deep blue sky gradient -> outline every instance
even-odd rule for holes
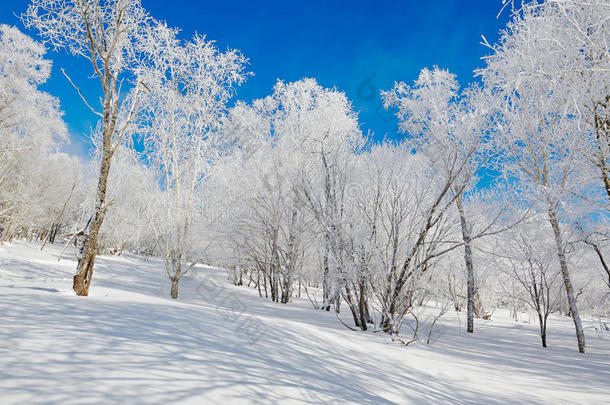
[[[436,65],[456,73],[462,86],[473,80],[472,71],[483,64],[481,58],[489,51],[479,43],[482,34],[492,43],[496,41],[499,31],[506,23],[507,12],[496,18],[501,6],[501,0],[371,1],[243,1],[143,0],[143,5],[155,18],[166,21],[171,26],[180,27],[185,38],[197,32],[215,41],[221,49],[239,48],[250,61],[249,70],[255,74],[237,91],[237,98],[247,101],[269,95],[277,79],[292,81],[305,77],[315,77],[322,86],[335,87],[345,92],[358,112],[363,132],[372,131],[376,139],[396,138],[396,122],[392,115],[381,108],[379,90],[390,88],[395,81],[413,82],[421,68]],[[54,62],[54,69],[45,89],[60,98],[73,141],[69,150],[82,156],[87,154],[89,132],[96,120],[61,74],[60,67],[64,68],[87,94],[98,94],[98,83],[88,79],[90,68],[84,61],[65,54],[50,51],[48,55]],[[29,3],[25,0],[1,0],[0,5],[0,22],[14,25],[36,37],[36,32],[26,31],[15,15],[23,12]]]

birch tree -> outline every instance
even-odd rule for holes
[[[108,176],[113,156],[126,134],[139,109],[138,96],[146,87],[136,78],[141,59],[142,37],[152,23],[152,19],[142,7],[140,0],[33,0],[22,18],[26,26],[36,29],[44,40],[56,50],[63,50],[72,55],[86,59],[91,65],[93,79],[99,80],[100,103],[94,103],[91,95],[83,94],[77,84],[66,76],[91,112],[101,120],[102,156],[99,170],[94,209],[85,226],[80,232],[77,271],[73,280],[73,289],[78,296],[87,296],[92,278],[99,233],[109,206],[106,200]],[[132,97],[122,97],[130,84],[134,89]]]
[[[444,182],[439,195],[439,203],[446,199],[455,202],[459,215],[464,252],[464,259],[467,272],[467,331],[471,334],[474,330],[474,303],[476,292],[476,284],[472,250],[473,230],[464,208],[464,194],[476,179],[475,174],[482,166],[486,158],[485,132],[488,128],[490,101],[485,92],[474,86],[460,93],[456,76],[447,71],[436,67],[431,70],[423,69],[413,87],[401,82],[396,84],[392,90],[382,93],[386,107],[396,107],[400,129],[409,135],[409,146],[415,149],[425,160],[426,164],[439,170]]]
[[[274,96],[278,102],[278,131],[283,132],[286,139],[297,145],[303,158],[299,182],[296,187],[299,199],[303,202],[316,221],[318,231],[323,239],[322,269],[323,297],[322,308],[328,311],[333,303],[337,312],[342,299],[346,301],[357,326],[362,327],[358,308],[358,294],[352,283],[353,269],[349,238],[346,206],[349,198],[348,189],[355,153],[361,149],[365,142],[358,124],[357,116],[345,94],[336,90],[322,88],[314,79],[304,79],[297,82],[286,84],[280,81],[276,86]]]
[[[245,68],[246,60],[240,52],[232,50],[221,52],[214,43],[197,34],[189,41],[183,42],[176,37],[177,31],[159,23],[151,36],[154,42],[147,44],[147,57],[150,61],[150,68],[141,72],[148,84],[149,91],[146,95],[146,109],[139,123],[138,131],[144,138],[147,150],[147,159],[158,174],[163,196],[158,209],[151,211],[151,219],[157,236],[168,276],[171,282],[171,298],[178,298],[178,282],[187,269],[185,262],[193,266],[199,258],[196,250],[202,248],[194,242],[192,228],[197,206],[198,189],[213,172],[214,166],[220,156],[227,152],[232,141],[223,135],[222,122],[227,113],[227,104],[234,92],[235,86],[241,84],[246,78]]]
[[[494,133],[498,147],[499,167],[512,182],[518,185],[522,198],[546,213],[555,242],[555,247],[569,305],[575,328],[579,351],[584,353],[586,349],[584,332],[578,309],[566,252],[567,241],[561,226],[562,220],[568,220],[571,206],[578,203],[580,196],[592,196],[595,192],[594,179],[579,157],[579,153],[585,141],[581,135],[578,116],[566,99],[565,89],[555,85],[534,72],[538,71],[554,41],[552,37],[541,40],[530,33],[537,28],[535,23],[523,25],[523,20],[517,17],[509,25],[487,60],[487,66],[479,72],[485,83],[501,101],[501,120],[495,128]]]

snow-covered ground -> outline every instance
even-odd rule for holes
[[[131,256],[98,257],[90,297],[75,297],[70,288],[75,264],[70,252],[58,263],[59,247],[50,245],[41,253],[38,246],[19,242],[0,247],[0,403],[215,403],[404,404],[415,403],[488,404],[529,403],[610,404],[610,337],[597,334],[593,320],[586,321],[588,355],[578,354],[571,319],[553,317],[549,326],[549,349],[540,348],[536,324],[516,323],[496,312],[492,321],[477,321],[474,337],[463,332],[464,321],[451,312],[442,319],[433,344],[418,343],[406,347],[379,333],[352,332],[339,323],[333,313],[315,311],[305,298],[285,306],[260,299],[253,289],[233,287],[220,270],[200,267],[181,281],[179,301],[169,299],[169,286],[160,262]]]

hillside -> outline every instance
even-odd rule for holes
[[[540,348],[536,323],[514,323],[497,311],[491,321],[477,321],[474,337],[463,332],[463,314],[448,313],[442,320],[431,345],[421,342],[405,347],[381,333],[352,332],[339,323],[334,314],[314,310],[306,298],[287,305],[275,304],[260,298],[255,290],[233,286],[220,269],[198,267],[181,281],[179,301],[169,299],[169,284],[160,262],[130,255],[119,257],[98,256],[90,297],[75,297],[70,284],[75,265],[71,251],[58,263],[59,246],[49,246],[41,253],[38,245],[17,242],[0,247],[0,402],[7,403],[270,403],[404,404],[419,403],[486,404],[523,403],[610,403],[610,336],[597,334],[594,320],[585,321],[588,355],[579,355],[570,318],[552,317],[549,327],[549,349]]]

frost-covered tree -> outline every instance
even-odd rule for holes
[[[9,159],[11,171],[0,179],[0,201],[3,211],[0,215],[1,239],[9,241],[17,237],[24,237],[28,239],[39,239],[53,242],[57,236],[61,234],[64,225],[69,225],[69,220],[75,207],[82,177],[82,168],[78,158],[62,153],[49,153],[36,149],[31,149],[14,154]],[[48,186],[53,183],[53,187]]]
[[[527,1],[517,8],[500,45],[491,48],[496,52],[513,50],[511,61],[514,65],[513,71],[518,68],[520,80],[529,81],[535,80],[559,93],[554,101],[557,111],[568,110],[579,122],[574,134],[583,139],[579,146],[584,161],[590,165],[605,192],[606,211],[610,197],[610,50],[608,45],[610,9],[607,0],[546,0],[542,1]]]
[[[495,252],[501,258],[495,261],[516,283],[523,293],[511,294],[511,298],[519,300],[535,312],[538,318],[542,346],[547,348],[547,321],[550,314],[556,310],[560,299],[561,273],[556,266],[557,256],[553,252],[553,240],[550,235],[540,235],[539,229],[544,226],[544,214],[520,224],[496,240]]]
[[[311,78],[292,83],[277,82],[272,95],[248,105],[241,103],[232,109],[228,129],[242,140],[241,152],[233,157],[232,173],[237,173],[230,182],[234,188],[234,195],[230,197],[232,224],[235,250],[243,253],[246,264],[263,276],[262,287],[274,300],[289,301],[294,283],[305,265],[306,257],[312,258],[311,250],[320,247],[321,259],[319,264],[309,263],[309,267],[320,268],[323,300],[322,307],[328,310],[333,302],[338,306],[343,295],[352,310],[356,308],[355,290],[345,285],[346,276],[352,269],[345,264],[346,254],[345,189],[355,151],[362,145],[363,140],[349,102],[343,93],[321,87]]]
[[[277,113],[276,130],[297,148],[302,159],[298,182],[296,186],[297,195],[314,218],[318,232],[322,238],[322,279],[323,299],[322,308],[328,311],[333,303],[337,311],[342,299],[347,302],[357,326],[363,327],[358,310],[359,294],[353,284],[358,285],[353,258],[349,233],[348,209],[350,195],[348,191],[357,179],[351,177],[355,153],[361,149],[365,142],[358,124],[357,116],[345,94],[336,90],[322,88],[314,79],[306,79],[293,83],[278,82],[273,96],[277,103]]]
[[[222,171],[225,175],[215,179],[222,182],[221,203],[227,207],[221,233],[229,242],[225,256],[225,263],[234,268],[238,267],[240,274],[249,271],[251,279],[261,294],[277,302],[287,303],[291,300],[294,287],[304,263],[304,252],[309,233],[310,219],[302,203],[296,198],[293,181],[295,172],[298,168],[291,152],[276,145],[266,144],[245,156],[239,153],[223,164]]]
[[[146,46],[146,57],[150,62],[150,67],[141,70],[142,78],[147,82],[146,107],[139,122],[138,131],[144,138],[147,150],[146,158],[157,173],[162,190],[162,197],[156,210],[149,211],[168,276],[171,281],[171,297],[177,298],[179,280],[186,270],[185,261],[193,265],[201,256],[201,246],[196,243],[192,228],[203,224],[194,224],[198,206],[199,188],[213,172],[215,162],[230,148],[232,141],[222,130],[222,123],[227,111],[227,103],[233,95],[235,87],[243,82],[248,74],[244,72],[246,60],[238,50],[220,51],[214,43],[199,35],[195,35],[190,41],[182,41],[176,37],[177,31],[159,23],[151,34],[152,42]]]
[[[408,135],[408,147],[412,148],[425,159],[425,165],[436,168],[443,179],[437,202],[442,205],[445,199],[455,202],[459,215],[464,249],[465,264],[467,271],[467,331],[472,333],[474,329],[474,303],[476,292],[476,284],[472,250],[473,228],[464,208],[464,194],[476,179],[475,175],[486,159],[485,135],[489,120],[490,99],[476,85],[460,93],[456,77],[449,72],[435,67],[433,70],[423,69],[412,87],[402,82],[396,83],[392,90],[382,93],[386,108],[396,107],[400,129]],[[436,211],[440,206],[432,206],[431,216],[446,214],[442,210]]]
[[[546,213],[554,237],[556,252],[577,337],[579,352],[585,352],[585,339],[570,273],[566,249],[567,239],[561,225],[562,221],[568,221],[575,215],[573,209],[584,199],[589,200],[599,194],[599,188],[588,166],[579,158],[587,139],[583,137],[577,106],[567,99],[567,87],[557,85],[543,75],[536,74],[552,52],[548,48],[553,39],[543,40],[529,33],[536,29],[534,21],[527,23],[518,14],[502,36],[492,55],[487,58],[487,66],[479,72],[487,86],[494,92],[501,102],[500,121],[494,129],[494,135],[498,145],[499,169],[519,188],[520,198]],[[539,26],[544,27],[544,21],[538,21]],[[590,208],[596,206],[587,204]]]
[[[446,218],[438,218],[428,224],[427,209],[439,186],[434,179],[436,171],[426,165],[421,156],[413,156],[405,146],[380,145],[373,147],[371,151],[360,156],[359,162],[364,170],[360,171],[363,190],[358,197],[351,229],[358,249],[353,249],[375,303],[381,311],[380,327],[388,333],[399,333],[404,317],[409,315],[412,308],[424,298],[428,276],[432,271],[434,258],[442,246],[434,241],[443,239],[452,228]],[[424,233],[421,229],[430,227]]]
[[[40,86],[49,78],[52,63],[44,58],[46,51],[44,47],[14,27],[2,24],[0,28],[0,224],[2,240],[9,240],[18,236],[48,238],[54,240],[61,228],[63,215],[73,190],[80,181],[80,164],[77,160],[57,151],[61,144],[67,141],[67,130],[62,118],[58,99],[40,90]]]
[[[6,157],[7,153],[34,148],[47,149],[67,139],[67,131],[60,112],[58,99],[40,90],[39,87],[48,80],[51,70],[51,61],[44,58],[46,50],[43,46],[15,28],[1,23],[0,31],[0,163]]]
[[[143,37],[147,35],[152,19],[142,7],[140,0],[33,0],[22,18],[27,27],[36,29],[44,40],[56,50],[63,50],[75,56],[82,57],[90,62],[92,70],[92,79],[99,80],[100,104],[91,102],[96,96],[83,94],[77,85],[68,78],[87,106],[101,122],[102,156],[99,171],[94,210],[81,232],[81,245],[78,251],[77,271],[73,281],[73,288],[77,295],[86,296],[91,283],[99,233],[107,210],[107,182],[113,156],[126,134],[139,109],[138,96],[147,87],[136,78],[142,61]],[[122,91],[129,87],[130,82],[135,89],[130,97],[125,97]],[[154,46],[154,42],[147,36],[146,47]]]

